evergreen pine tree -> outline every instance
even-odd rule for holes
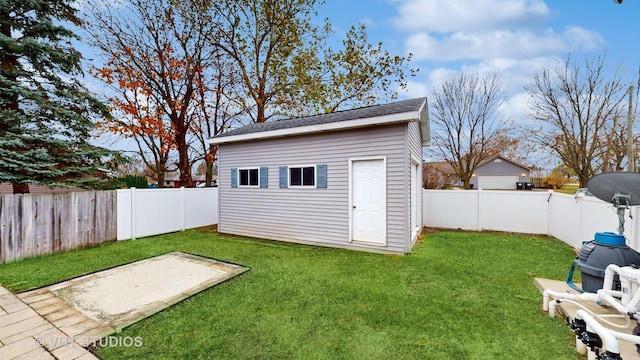
[[[0,0],[0,182],[11,182],[15,193],[29,192],[28,184],[41,184],[51,186],[89,186],[98,182],[98,168],[102,166],[101,160],[110,155],[109,151],[89,143],[95,118],[109,116],[106,106],[93,97],[77,77],[82,76],[81,55],[72,45],[71,41],[78,38],[65,24],[79,26],[83,23],[76,15],[77,11],[72,5],[75,0]]]

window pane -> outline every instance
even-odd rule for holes
[[[306,167],[302,169],[303,171],[303,185],[308,186],[314,186],[315,184],[315,167]]]
[[[259,173],[258,169],[250,169],[249,172],[249,185],[254,186],[258,186],[259,182]]]
[[[244,169],[245,170],[240,169],[242,170],[239,170],[239,185],[242,186],[247,186],[249,183],[248,176],[248,170]]]
[[[290,185],[293,186],[298,186],[302,185],[302,177],[301,168],[290,168]]]

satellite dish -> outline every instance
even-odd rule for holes
[[[588,190],[596,197],[606,202],[612,203],[617,210],[619,218],[619,226],[618,230],[619,234],[623,234],[624,230],[624,214],[625,210],[632,206],[640,205],[640,173],[630,172],[611,172],[596,175],[590,178],[587,183]]]
[[[587,185],[588,190],[596,197],[606,202],[614,204],[617,203],[615,199],[617,195],[624,195],[628,196],[628,206],[640,205],[640,173],[630,172],[611,172],[595,175],[589,179]]]

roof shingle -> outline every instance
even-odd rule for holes
[[[295,118],[280,120],[269,122],[251,124],[223,133],[213,138],[218,138],[262,132],[314,125],[365,118],[369,118],[419,110],[421,106],[425,103],[426,97],[385,104],[377,105],[331,113]]]

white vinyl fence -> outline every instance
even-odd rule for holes
[[[580,248],[583,241],[593,240],[595,232],[617,232],[618,218],[612,205],[592,197],[581,197],[548,191],[452,190],[423,190],[423,220],[426,227],[459,229],[477,231],[485,230],[548,235],[555,237],[575,248]],[[117,190],[117,239],[122,240],[168,233],[192,228],[218,224],[218,188],[199,188],[191,189],[181,188],[177,189],[137,189]],[[629,246],[640,251],[640,207],[632,207],[625,216],[625,233]]]
[[[218,220],[218,188],[197,188],[137,189],[133,188],[124,190],[117,190],[117,240],[122,240],[168,233],[193,228],[217,224]]]
[[[425,227],[461,229],[478,231],[485,230],[551,235],[576,248],[580,248],[583,241],[593,240],[595,232],[617,232],[618,224],[618,217],[612,205],[592,197],[579,197],[555,192],[529,191],[467,190],[423,190],[423,218]],[[637,206],[626,212],[625,223],[625,233],[629,246],[637,250],[640,248],[638,242],[640,213]]]

